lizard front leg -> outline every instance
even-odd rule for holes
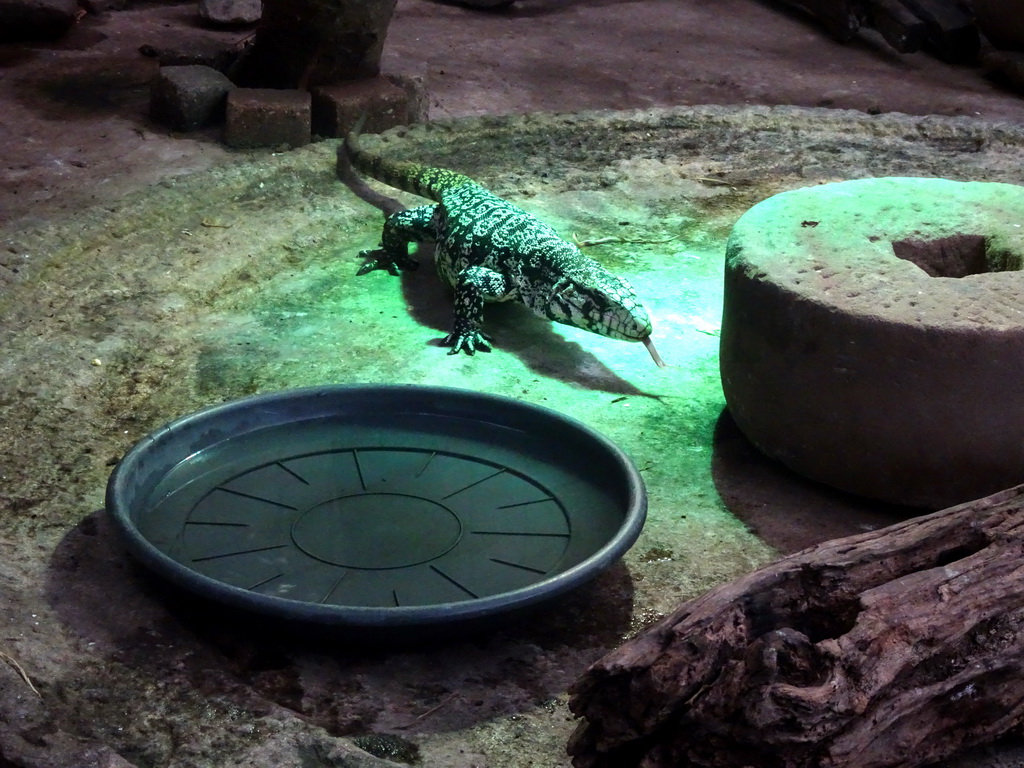
[[[386,269],[390,274],[398,276],[400,269],[415,270],[420,264],[408,255],[408,243],[413,242],[421,242],[434,239],[435,230],[432,223],[437,205],[423,205],[394,213],[387,218],[383,228],[381,248],[361,251],[359,256],[368,260],[358,271],[356,275],[363,275],[378,269]]]
[[[478,348],[489,352],[491,337],[481,331],[483,320],[483,306],[486,301],[499,301],[509,299],[512,291],[511,283],[506,276],[493,270],[478,266],[465,269],[458,273],[455,285],[454,312],[453,330],[444,340],[451,348],[448,354],[453,355],[463,351],[472,356]]]

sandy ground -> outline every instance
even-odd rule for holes
[[[572,149],[585,140],[569,131],[557,149],[533,149],[521,164],[499,152],[464,159],[462,166],[566,228],[584,225],[600,236],[608,218],[683,238],[670,255],[647,245],[635,262],[615,247],[603,253],[643,287],[664,319],[665,354],[697,363],[660,379],[618,346],[557,334],[514,313],[496,319],[508,346],[495,375],[458,360],[456,369],[439,369],[420,335],[443,332],[448,305],[426,269],[395,284],[376,274],[364,300],[347,295],[354,248],[373,246],[380,214],[337,187],[328,144],[278,156],[225,150],[214,131],[172,136],[146,119],[147,84],[156,65],[136,51],[140,45],[233,44],[246,33],[203,30],[189,4],[145,4],[83,22],[59,45],[0,47],[0,219],[4,224],[0,258],[5,318],[3,466],[3,650],[19,658],[43,694],[35,701],[11,667],[0,666],[0,697],[8,717],[0,742],[1,766],[134,766],[353,765],[341,736],[401,737],[376,751],[401,762],[403,739],[420,748],[427,765],[487,768],[566,765],[560,748],[571,728],[563,690],[585,664],[681,600],[781,553],[898,519],[908,512],[854,499],[802,481],[756,455],[722,413],[715,369],[716,258],[729,222],[747,205],[783,186],[889,169],[939,172],[959,150],[926,142],[877,148],[864,141],[855,158],[841,152],[844,121],[794,166],[800,142],[759,145],[734,126],[715,136],[652,149],[600,147],[606,170]],[[148,430],[200,405],[268,389],[336,380],[341,371],[363,381],[389,380],[400,357],[407,380],[459,383],[491,392],[518,386],[523,399],[562,407],[602,426],[647,468],[654,512],[644,538],[628,559],[541,626],[432,653],[341,655],[248,637],[177,604],[123,558],[101,509],[104,478],[121,452]],[[426,0],[401,0],[385,51],[385,71],[424,77],[434,118],[703,104],[781,104],[1022,122],[1024,101],[991,85],[977,69],[949,66],[923,55],[899,57],[872,36],[845,47],[830,42],[798,14],[761,2],[522,0],[506,13],[481,13]],[[382,306],[374,325],[381,338],[401,338],[382,357],[371,337],[342,350],[332,318],[366,311]],[[679,174],[706,175],[709,170],[741,172],[750,181],[731,197],[699,189]],[[660,387],[695,393],[669,408],[682,433],[667,429],[653,397]],[[1011,747],[975,755],[955,765],[1020,765]],[[412,139],[455,164],[460,149]],[[1014,181],[1017,162],[978,169]],[[664,444],[686,448],[659,466]]]

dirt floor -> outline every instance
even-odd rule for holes
[[[214,131],[171,136],[146,118],[147,85],[157,65],[137,48],[233,44],[247,33],[202,29],[190,3],[143,4],[83,21],[60,44],[0,46],[0,222],[0,308],[3,318],[0,526],[0,652],[21,665],[0,664],[0,766],[386,766],[358,751],[353,743],[391,761],[457,768],[568,766],[562,750],[572,727],[564,690],[588,663],[684,599],[785,552],[903,518],[910,512],[855,499],[801,480],[755,454],[723,413],[716,362],[722,243],[732,221],[755,201],[787,187],[854,176],[912,173],[1021,182],[1020,144],[990,122],[1024,123],[1024,100],[993,85],[976,68],[948,66],[925,55],[900,57],[871,35],[849,46],[836,46],[797,13],[755,0],[520,1],[507,12],[483,13],[427,0],[400,0],[385,50],[384,71],[424,77],[433,119],[713,104],[728,108],[488,122],[462,120],[443,135],[416,129],[384,146],[456,165],[567,231],[598,237],[625,227],[638,247],[609,246],[593,254],[631,277],[657,318],[659,349],[675,366],[663,374],[635,347],[558,329],[509,309],[493,317],[501,347],[489,357],[446,359],[428,340],[443,334],[450,304],[427,269],[395,281],[380,272],[352,282],[356,251],[375,245],[381,215],[334,179],[332,142],[285,154],[227,151]],[[342,380],[450,384],[510,395],[565,411],[609,434],[643,467],[652,502],[649,526],[630,555],[550,616],[492,637],[394,654],[336,650],[233,626],[152,581],[125,557],[102,510],[104,482],[118,456],[150,429],[204,405],[256,392]],[[1024,766],[1016,743],[962,757],[949,766]],[[863,117],[887,112],[962,117],[953,123],[897,116]],[[741,108],[772,103],[828,109],[791,111]],[[359,318],[357,329],[338,334],[338,318]]]

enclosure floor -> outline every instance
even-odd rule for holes
[[[785,552],[903,519],[909,511],[859,500],[801,480],[755,453],[728,420],[717,376],[722,246],[732,222],[750,205],[783,188],[875,173],[962,174],[1020,183],[1021,141],[977,149],[971,127],[930,132],[926,122],[894,117],[869,126],[832,111],[705,110],[706,125],[679,126],[680,118],[587,116],[561,121],[513,120],[489,127],[472,116],[710,104],[785,104],[1024,122],[1024,100],[996,89],[974,68],[951,67],[924,55],[899,57],[873,37],[838,47],[797,14],[754,0],[520,0],[509,13],[485,14],[425,0],[401,0],[384,55],[387,72],[425,76],[433,118],[464,118],[445,143],[423,129],[380,146],[458,166],[571,235],[610,242],[587,251],[633,281],[655,317],[655,340],[671,368],[656,369],[642,348],[551,325],[513,307],[492,308],[487,320],[499,343],[492,354],[449,358],[437,345],[450,320],[450,300],[429,267],[397,278],[379,272],[355,279],[359,250],[377,244],[380,199],[360,200],[333,177],[333,142],[283,154],[226,151],[214,133],[171,136],[144,117],[152,64],[136,52],[145,43],[175,48],[198,38],[235,41],[244,33],[202,30],[189,4],[143,4],[101,17],[86,16],[67,40],[53,46],[0,46],[0,272],[0,440],[4,455],[0,493],[0,651],[18,660],[43,697],[34,699],[13,668],[0,663],[0,762],[56,768],[81,764],[81,744],[114,751],[137,766],[340,765],[341,737],[397,735],[419,746],[424,764],[452,768],[562,767],[571,723],[564,690],[586,665],[676,604]],[[102,511],[105,478],[121,453],[146,432],[197,407],[256,392],[343,381],[445,384],[504,394],[564,411],[599,429],[627,449],[643,473],[651,495],[651,522],[627,558],[556,611],[506,633],[393,654],[323,648],[237,630],[169,596],[124,558]],[[965,756],[949,766],[1024,766],[1017,744]]]

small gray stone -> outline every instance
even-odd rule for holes
[[[207,22],[222,25],[246,25],[255,23],[262,17],[262,0],[200,0],[198,7],[200,17]]]
[[[311,97],[309,92],[290,89],[265,89],[235,88],[228,94],[225,130],[225,140],[228,145],[237,148],[247,148],[285,146],[293,148],[308,144],[311,139]]]
[[[150,114],[156,120],[178,131],[191,131],[223,119],[227,95],[234,87],[230,80],[218,70],[202,65],[162,66],[151,87]]]
[[[368,117],[363,129],[366,133],[378,133],[395,126],[415,122],[411,107],[422,108],[413,94],[413,87],[410,80],[409,91],[384,76],[346,81],[335,85],[315,87],[311,89],[314,131],[320,135],[333,137],[344,136],[352,127],[364,111]]]
[[[15,41],[58,38],[67,32],[75,22],[79,10],[77,0],[0,0],[0,41],[6,42]]]

